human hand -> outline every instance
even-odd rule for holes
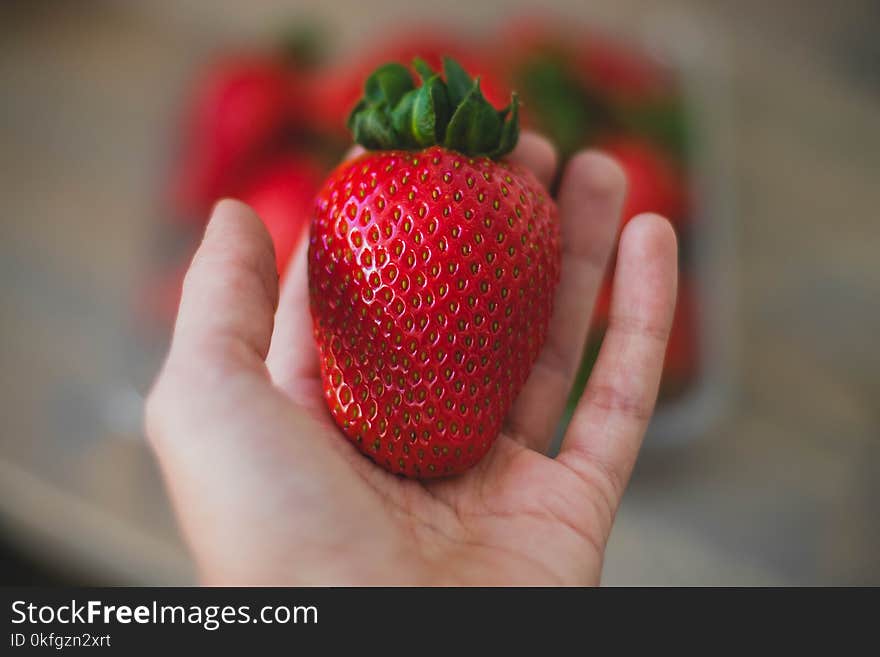
[[[676,281],[676,239],[668,221],[650,214],[630,220],[619,240],[610,322],[596,366],[555,459],[546,456],[580,360],[593,303],[617,233],[626,182],[614,161],[594,151],[575,155],[564,173],[559,198],[563,255],[561,280],[547,342],[492,449],[473,469],[453,478],[421,482],[393,476],[359,453],[338,430],[325,406],[309,310],[304,239],[279,296],[275,261],[268,233],[247,205],[227,200],[218,204],[186,278],[171,350],[147,403],[147,434],[159,458],[182,529],[205,583],[300,585],[500,585],[597,584],[611,527],[654,406],[674,304]],[[541,138],[525,133],[511,157],[530,168],[547,185],[556,165],[552,148]]]

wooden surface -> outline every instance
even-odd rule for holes
[[[685,21],[654,13],[656,29],[688,30],[710,52],[727,93],[721,110],[730,114],[729,134],[719,135],[729,172],[727,209],[735,219],[735,339],[737,380],[724,417],[697,442],[644,454],[623,505],[608,553],[604,581],[613,584],[880,583],[880,350],[880,215],[880,101],[799,43],[782,38],[786,22],[729,16],[702,3],[677,2]],[[0,365],[0,415],[0,506],[9,534],[38,556],[81,571],[93,581],[169,583],[191,580],[191,568],[180,545],[155,467],[139,435],[140,400],[156,361],[130,313],[132,296],[150,265],[158,220],[155,194],[174,139],[171,129],[181,91],[204,53],[220,39],[265,34],[284,3],[153,3],[81,3],[63,10],[43,3],[12,3],[0,12],[0,205]],[[389,16],[397,2],[337,3],[321,11],[348,36],[366,36]],[[597,20],[651,28],[643,10],[651,3],[632,1],[595,9]],[[445,8],[446,13],[487,22],[502,2]],[[688,15],[688,6],[703,7],[696,23]]]

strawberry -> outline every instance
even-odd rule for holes
[[[423,80],[417,87],[407,67],[397,64],[384,65],[368,78],[364,95],[348,121],[358,142],[370,151],[333,171],[318,195],[310,234],[309,286],[315,338],[319,349],[324,391],[329,410],[344,434],[363,452],[391,472],[421,479],[460,473],[477,462],[491,447],[545,340],[561,263],[556,204],[529,171],[500,159],[514,147],[518,136],[518,110],[515,96],[509,108],[498,112],[482,95],[479,84],[451,59],[444,62],[445,80],[421,60],[414,63]]]
[[[593,139],[598,126],[606,121],[606,110],[601,99],[585,86],[577,66],[577,42],[570,38],[564,29],[539,16],[528,16],[509,21],[502,27],[499,35],[500,47],[496,48],[497,68],[505,72],[507,77],[523,95],[526,112],[523,118],[525,125],[535,128],[552,139],[564,160]]]
[[[578,55],[578,65],[587,84],[617,102],[645,102],[669,95],[675,89],[668,71],[640,50],[592,30],[582,40]]]
[[[590,329],[579,367],[572,385],[567,402],[568,409],[573,411],[581,397],[598,356],[602,341],[608,326],[612,295],[613,280],[611,276],[606,276],[603,280],[594,303]]]
[[[163,268],[150,274],[141,288],[134,297],[135,302],[133,312],[138,327],[158,330],[164,333],[173,325],[180,301],[184,278],[191,260],[187,259],[183,262],[165,264]]]
[[[597,329],[603,332],[607,327],[610,314],[613,285],[613,278],[607,275],[603,280],[599,289],[594,306],[592,317],[592,326]]]
[[[290,155],[273,162],[258,172],[239,196],[246,203],[251,206],[267,227],[274,244],[279,274],[283,276],[291,256],[309,221],[315,196],[322,177],[321,169],[310,160],[303,157]]]
[[[528,112],[525,123],[536,127],[553,139],[564,158],[592,143],[598,134],[609,131],[637,134],[652,141],[678,159],[685,159],[688,147],[688,122],[677,79],[669,68],[643,50],[584,26],[536,15],[520,17],[503,25],[499,35],[503,48],[499,48],[498,68],[511,78],[522,93]]]
[[[642,137],[661,147],[677,159],[686,159],[689,136],[688,118],[684,108],[680,85],[670,68],[644,51],[594,31],[584,39],[576,57],[577,64],[582,73],[583,83],[604,99],[614,126],[621,131]]]
[[[627,194],[622,214],[624,224],[637,215],[646,212],[652,212],[664,215],[677,227],[681,228],[688,213],[688,197],[685,179],[674,163],[653,145],[637,138],[619,138],[599,144],[602,149],[617,160],[625,172],[628,183]]]
[[[614,102],[645,102],[665,96],[675,90],[669,71],[646,52],[589,26],[574,24],[569,20],[548,17],[543,14],[518,16],[501,26],[500,36],[505,46],[506,60],[518,67],[526,59],[548,53],[556,54],[576,71],[581,84]]]
[[[700,373],[700,343],[699,310],[696,286],[690,278],[683,276],[679,284],[676,307],[664,362],[663,379],[661,385],[661,396],[667,398],[687,388]]]
[[[233,54],[214,62],[195,87],[185,112],[183,150],[173,179],[172,200],[181,218],[203,222],[210,207],[222,195],[229,194],[233,186],[266,151],[275,148],[286,128],[298,120],[299,73],[282,59],[261,54]]]

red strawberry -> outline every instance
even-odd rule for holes
[[[679,286],[676,307],[665,358],[662,387],[665,393],[681,390],[691,383],[699,373],[700,363],[700,341],[697,291],[694,284],[686,277],[682,277]]]
[[[579,367],[572,385],[567,402],[567,406],[571,411],[575,408],[581,397],[598,356],[602,341],[608,326],[611,303],[613,280],[611,276],[606,276],[601,285],[594,303],[590,329],[586,343],[584,347]]]
[[[603,332],[607,327],[610,314],[613,284],[613,278],[609,275],[604,278],[597,295],[591,320],[593,329]]]
[[[615,102],[643,102],[667,95],[675,89],[668,70],[642,50],[595,29],[560,18],[547,18],[544,14],[520,16],[506,23],[500,31],[507,51],[514,50],[513,57],[507,52],[506,60],[518,65],[525,59],[543,53],[553,52],[564,56],[578,72],[583,84]]]
[[[579,65],[586,79],[591,86],[618,102],[642,102],[666,96],[675,89],[668,72],[645,54],[636,49],[592,30],[583,40],[579,55]]]
[[[296,70],[289,68],[283,60],[260,55],[232,55],[215,62],[197,86],[187,107],[184,124],[184,149],[176,171],[172,193],[175,206],[182,217],[203,222],[211,205],[220,197],[229,193],[233,186],[261,154],[274,148],[285,127],[297,121],[297,97],[301,92]]]
[[[530,172],[498,159],[514,147],[518,131],[516,100],[508,112],[498,112],[483,98],[478,85],[452,61],[445,62],[446,81],[419,62],[423,83],[416,88],[407,69],[399,65],[384,66],[368,79],[365,94],[350,121],[357,142],[373,150],[333,171],[318,196],[310,239],[309,285],[316,340],[320,353],[325,396],[335,421],[359,449],[390,471],[419,479],[458,473],[473,465],[488,451],[545,340],[560,266],[559,237],[555,203]]]
[[[172,326],[179,306],[184,278],[190,262],[188,258],[185,262],[165,265],[163,269],[152,273],[135,296],[135,305],[133,310],[138,326],[166,331]]]
[[[521,17],[504,25],[500,33],[499,66],[522,93],[528,113],[524,123],[535,126],[553,140],[565,158],[581,148],[592,145],[596,135],[610,129],[643,135],[679,159],[686,157],[688,146],[688,120],[682,104],[677,81],[671,70],[640,49],[583,26],[536,15]]]
[[[310,219],[314,198],[320,184],[322,173],[316,164],[302,157],[288,156],[271,164],[260,171],[240,195],[241,199],[252,207],[265,224],[273,240],[279,274],[283,276],[291,256]]]
[[[638,214],[646,212],[656,212],[670,219],[676,227],[681,227],[688,213],[687,187],[683,176],[672,161],[651,144],[634,138],[619,138],[600,145],[605,151],[616,159],[625,171],[628,182],[627,196],[622,214],[624,224]]]
[[[649,140],[677,159],[685,159],[688,150],[689,124],[678,81],[670,68],[643,50],[592,30],[582,41],[577,52],[576,61],[584,85],[601,98],[608,111],[609,123],[617,129]]]
[[[543,16],[521,16],[502,25],[495,51],[495,66],[522,94],[524,102],[523,124],[539,130],[553,141],[563,158],[567,158],[591,140],[605,119],[602,103],[586,87],[577,66],[579,40],[573,37],[562,23],[551,21]]]

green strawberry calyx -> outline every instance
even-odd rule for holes
[[[398,63],[384,64],[374,71],[366,81],[364,95],[349,115],[348,124],[356,142],[369,150],[420,150],[437,145],[470,156],[487,156],[496,160],[513,150],[519,137],[518,99],[514,92],[509,106],[497,111],[481,93],[479,76],[473,80],[454,59],[443,58],[443,77],[418,57],[412,64],[422,80],[417,87],[409,69]]]

